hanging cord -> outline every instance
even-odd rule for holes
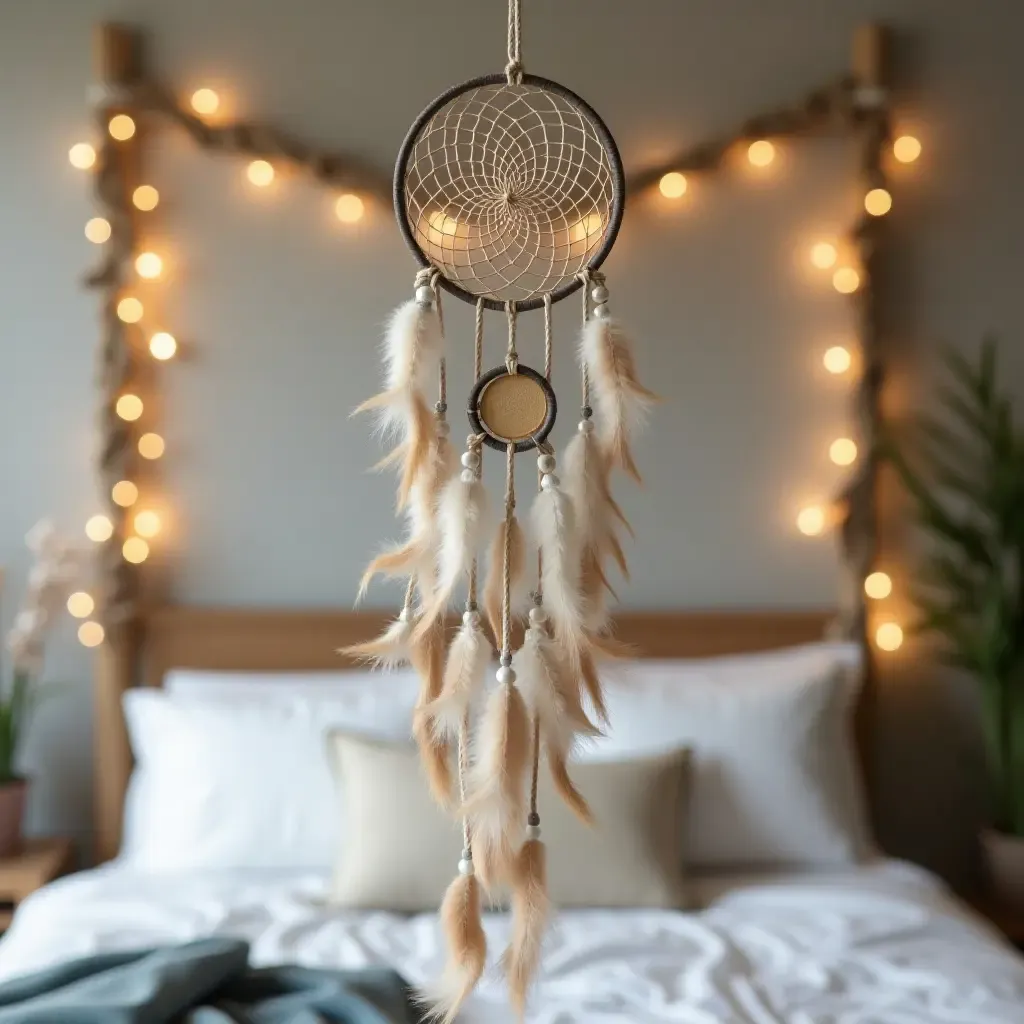
[[[515,510],[514,460],[515,452],[515,444],[511,441],[507,446],[506,473],[505,522],[503,560],[502,627],[502,664],[509,664],[511,659],[511,554],[512,526]]]
[[[505,362],[508,374],[516,374],[518,370],[518,356],[516,346],[517,324],[517,310],[515,301],[508,300],[506,304],[506,310],[508,326],[508,343]]]
[[[603,285],[605,279],[603,274],[586,267],[578,274],[578,278],[582,283],[582,328],[585,328],[590,318],[590,289],[591,283]],[[581,390],[582,414],[584,419],[589,419],[592,413],[590,402],[590,385],[588,368],[585,359],[580,359],[581,373]]]
[[[476,305],[476,310],[474,340],[474,363],[473,376],[474,382],[478,380],[482,371],[482,355],[484,314],[484,298],[478,298]],[[478,561],[475,556],[471,562],[469,574],[468,595],[466,610],[476,611],[478,603]]]
[[[435,408],[439,419],[443,419],[447,411],[447,387],[446,360],[443,355],[439,362],[438,376],[439,390],[439,398]],[[433,299],[437,317],[440,336],[443,342],[445,332],[443,310],[439,285],[440,273],[434,270],[429,279],[429,286],[433,294]]]
[[[544,304],[544,376],[550,382],[552,370],[553,338],[552,323],[552,299],[550,293],[546,293],[543,298]]]
[[[509,0],[507,49],[508,61],[505,70],[508,84],[522,84],[523,68],[521,57],[521,0]]]

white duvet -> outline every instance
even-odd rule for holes
[[[704,882],[701,887],[707,909],[693,914],[653,911],[577,911],[561,913],[553,925],[529,1020],[533,1024],[925,1024],[1024,1024],[1024,962],[979,921],[967,914],[926,873],[902,864],[887,862],[834,874]],[[386,913],[342,913],[323,906],[324,876],[276,872],[205,873],[155,878],[114,864],[59,880],[25,901],[0,946],[0,979],[92,952],[180,942],[217,932],[250,940],[254,964],[296,963],[336,968],[390,963],[416,985],[434,977],[442,959],[433,915],[407,918]],[[489,975],[463,1017],[465,1024],[505,1024],[512,1021],[499,978]],[[486,921],[492,955],[503,948],[507,919],[495,914]]]

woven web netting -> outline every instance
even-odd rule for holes
[[[593,121],[565,96],[535,85],[502,83],[471,88],[447,102],[423,127],[415,139],[404,172],[404,202],[411,232],[422,253],[450,280],[475,296],[519,302],[554,292],[577,276],[600,245],[609,226],[613,199],[612,166]]]

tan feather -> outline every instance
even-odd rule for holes
[[[440,920],[447,950],[447,959],[441,979],[421,993],[429,1018],[445,1024],[453,1024],[462,1006],[482,976],[486,963],[487,944],[481,917],[481,893],[479,883],[473,875],[458,875],[447,888],[440,910]]]
[[[410,540],[402,544],[388,548],[373,558],[365,570],[359,584],[356,600],[357,604],[362,601],[373,579],[379,574],[391,577],[411,573],[423,557],[422,545],[417,540]]]
[[[413,736],[417,743],[431,794],[442,807],[450,807],[452,794],[451,748],[447,739],[436,734],[421,710],[440,695],[443,685],[444,645],[444,625],[440,621],[418,638],[414,631],[410,640],[410,660],[420,679],[420,691],[413,719]]]
[[[490,548],[488,572],[484,586],[483,599],[484,609],[496,643],[501,642],[501,630],[503,595],[504,553],[507,522],[503,520],[499,525]],[[513,612],[522,608],[524,598],[528,599],[528,588],[523,585],[525,581],[526,547],[525,536],[517,518],[513,516],[509,531],[511,540],[510,547],[510,589]]]
[[[601,722],[608,724],[609,720],[607,708],[604,699],[602,686],[597,671],[592,652],[588,649],[583,651],[580,658],[579,679],[593,707],[595,713]]]
[[[481,628],[477,615],[463,622],[450,645],[445,665],[441,692],[421,709],[435,736],[452,740],[457,738],[466,715],[478,693],[482,690],[493,650]]]
[[[594,820],[592,811],[584,798],[572,781],[569,773],[566,759],[556,751],[547,747],[547,758],[551,776],[556,792],[575,815],[586,825],[593,825]]]
[[[377,668],[391,669],[410,661],[410,648],[411,624],[406,617],[401,616],[390,623],[382,635],[371,640],[341,648],[337,652],[347,657],[370,662]]]
[[[512,1004],[520,1018],[524,1015],[530,985],[540,964],[543,941],[550,913],[550,902],[547,889],[546,850],[540,839],[528,839],[521,848],[515,860],[512,876],[512,934],[510,946],[502,958],[502,963],[508,982]]]
[[[531,730],[523,697],[514,685],[499,684],[489,695],[479,730],[474,740],[475,754],[468,776],[467,797],[463,813],[469,820],[473,840],[474,862],[479,877],[486,888],[491,889],[508,877],[515,851],[515,843],[524,819],[524,786],[530,751]]]

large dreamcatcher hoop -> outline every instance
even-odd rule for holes
[[[640,479],[630,448],[631,434],[655,397],[637,379],[631,347],[610,312],[602,263],[614,244],[624,211],[623,173],[615,140],[593,108],[565,86],[522,72],[520,0],[510,0],[506,73],[474,79],[443,94],[424,110],[405,137],[396,164],[393,193],[398,224],[419,265],[412,298],[397,309],[386,332],[384,390],[357,409],[377,413],[382,430],[398,442],[380,464],[399,470],[398,504],[408,520],[406,539],[373,558],[360,583],[360,598],[377,574],[408,578],[401,612],[382,636],[345,651],[386,668],[409,661],[421,679],[413,727],[432,794],[462,822],[463,852],[440,909],[449,955],[443,977],[426,997],[434,1017],[450,1024],[486,968],[487,950],[481,919],[482,893],[510,889],[514,932],[503,962],[513,1003],[521,1014],[537,968],[549,909],[538,800],[540,756],[545,755],[554,788],[571,810],[589,824],[590,808],[571,780],[568,761],[577,738],[595,735],[606,714],[597,665],[618,652],[607,632],[611,566],[628,573],[620,536],[629,526],[609,487],[614,468]],[[549,438],[558,411],[551,379],[553,346],[552,305],[582,288],[583,325],[579,345],[582,399],[579,426],[563,457],[564,483]],[[450,440],[442,290],[474,304],[473,385],[467,408],[471,431],[459,459]],[[537,449],[538,491],[526,529],[516,516],[515,455]],[[518,333],[520,313],[543,309],[543,371],[520,363]],[[481,475],[482,451],[489,447],[504,453],[504,504],[492,520]],[[485,312],[504,311],[508,337],[502,362],[486,371],[483,362]],[[446,622],[450,607],[463,594],[462,620],[449,643]],[[486,579],[480,587],[477,559],[484,544],[491,549]],[[490,688],[486,681],[495,653],[499,663]]]

